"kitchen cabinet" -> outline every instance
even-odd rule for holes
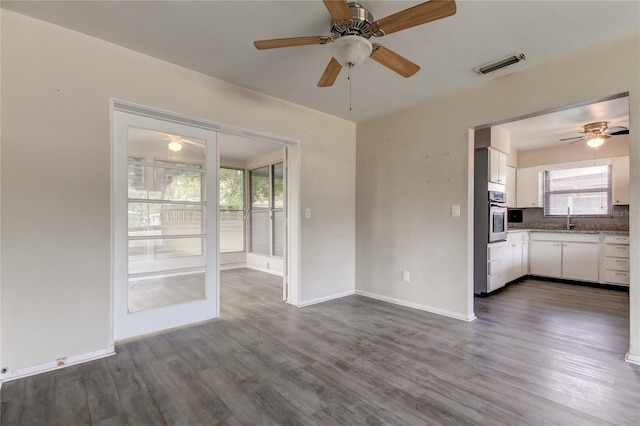
[[[528,167],[526,168],[518,168],[516,172],[516,206],[520,208],[531,207],[542,207],[543,203],[542,198],[543,194],[542,185],[542,174],[539,172],[544,169],[540,167]]]
[[[506,185],[507,207],[517,207],[516,190],[516,169],[510,166],[506,166]]]
[[[530,254],[530,274],[535,275],[583,281],[598,282],[599,236],[595,234],[538,233],[532,233],[529,246]]]
[[[512,262],[508,259],[509,253],[508,246],[510,245],[506,242],[501,242],[497,243],[492,243],[487,246],[488,253],[487,258],[487,294],[504,286],[507,282],[507,265]]]
[[[599,248],[597,243],[585,242],[566,242],[562,244],[562,278],[583,281],[598,282],[598,260]]]
[[[611,284],[629,286],[629,237],[622,235],[608,235],[604,237],[603,246],[603,255],[600,262],[601,268],[601,282]]]
[[[508,234],[507,241],[507,256],[505,256],[506,276],[507,283],[519,278],[526,274],[523,271],[523,232],[514,232]]]
[[[612,158],[612,199],[614,205],[629,205],[629,156],[621,156]]]
[[[488,178],[489,182],[501,184],[506,184],[506,154],[492,148],[487,148],[489,152],[488,158],[489,162],[488,167]]]
[[[554,241],[541,241],[531,240],[529,248],[530,252],[530,272],[532,275],[536,275],[561,278],[562,274],[562,246],[560,242]]]
[[[529,262],[530,264],[529,257],[529,246],[530,236],[528,232],[524,233],[523,232],[522,251],[522,276],[530,274]]]

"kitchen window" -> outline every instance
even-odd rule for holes
[[[544,171],[544,212],[545,216],[567,216],[568,212],[572,216],[611,216],[612,182],[611,165]]]

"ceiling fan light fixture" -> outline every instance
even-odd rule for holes
[[[596,135],[596,136],[587,140],[587,145],[593,148],[597,148],[603,145],[605,141],[605,138],[600,135]]]
[[[181,151],[183,147],[179,137],[172,135],[168,135],[169,142],[167,146],[167,148],[171,151],[176,153]]]
[[[330,47],[332,55],[342,66],[351,67],[361,64],[370,56],[373,50],[372,44],[368,39],[355,35],[347,35],[339,38],[332,43]]]

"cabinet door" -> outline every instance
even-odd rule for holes
[[[588,243],[571,242],[567,243],[562,243],[562,278],[577,280],[598,282],[598,257],[599,249],[597,243]]]
[[[517,279],[523,276],[524,274],[522,270],[523,262],[522,263],[523,247],[523,241],[518,242],[513,244],[512,248],[513,252],[512,274],[509,281]]]
[[[522,244],[522,275],[526,275],[530,273],[529,270],[529,242],[528,240],[524,240]]]
[[[612,163],[612,197],[614,205],[629,205],[629,156],[623,156],[621,157],[614,157]]]
[[[529,248],[530,270],[532,275],[546,276],[560,278],[562,277],[562,243],[551,241],[538,241],[534,240],[529,242]]]
[[[508,166],[506,168],[506,185],[507,207],[516,207],[517,203],[516,196],[516,168]]]
[[[541,194],[541,180],[538,167],[530,167],[528,168],[518,168],[516,174],[516,201],[517,207],[523,208],[526,207],[542,207]]]
[[[491,148],[489,148],[489,160],[488,171],[489,169],[488,177],[489,181],[494,183],[505,184],[506,182],[506,154]]]

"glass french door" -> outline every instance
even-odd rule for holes
[[[114,110],[113,183],[114,254],[114,339],[121,339],[213,318],[219,316],[217,212],[218,160],[216,132]]]

